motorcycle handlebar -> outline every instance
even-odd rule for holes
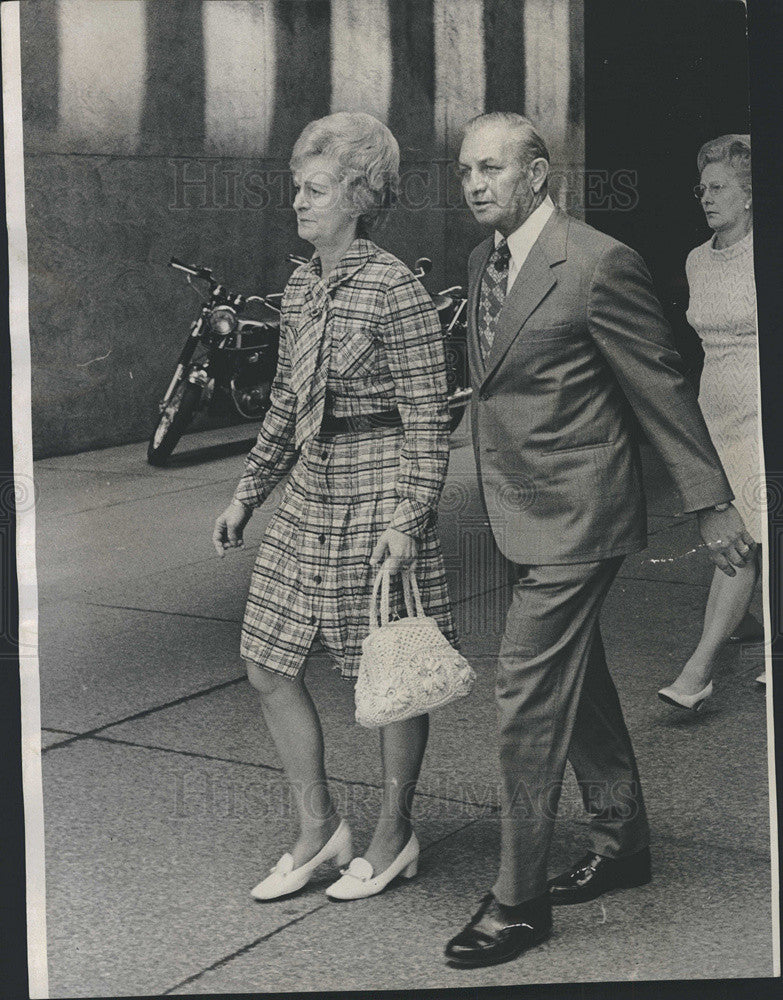
[[[212,280],[212,271],[207,268],[189,265],[175,257],[171,257],[169,262],[170,266],[193,276],[207,280]]]

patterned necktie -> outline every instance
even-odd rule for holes
[[[318,277],[306,291],[304,317],[297,330],[294,349],[291,353],[291,384],[297,396],[297,412],[295,430],[295,446],[299,447],[318,434],[324,415],[327,380],[331,353],[331,333],[328,322],[330,313],[331,299],[325,282]]]
[[[503,238],[490,256],[481,281],[479,309],[479,331],[482,359],[486,365],[496,333],[498,318],[506,297],[509,263],[511,256],[507,241]]]

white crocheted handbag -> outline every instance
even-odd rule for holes
[[[426,617],[415,576],[409,569],[401,573],[403,590],[408,617],[393,621],[389,620],[390,572],[382,567],[376,576],[370,608],[369,633],[363,642],[359,672],[355,689],[356,721],[365,727],[379,727],[429,712],[469,693],[475,680],[475,673],[465,658],[451,646],[433,618]],[[377,610],[379,588],[381,595],[381,614],[379,622]]]

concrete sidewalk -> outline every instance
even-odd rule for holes
[[[457,432],[439,521],[465,650],[480,677],[473,696],[434,714],[415,821],[423,849],[419,877],[370,900],[331,905],[322,892],[335,873],[327,868],[297,897],[261,906],[250,899],[249,890],[288,846],[293,824],[284,779],[238,657],[239,628],[255,547],[274,504],[270,502],[251,520],[247,548],[219,561],[210,546],[211,525],[232,494],[247,446],[247,427],[188,436],[166,471],[147,467],[142,444],[37,462],[39,587],[50,986],[52,996],[405,989],[576,981],[772,975],[772,939],[765,697],[753,678],[763,667],[758,647],[727,647],[715,679],[716,694],[700,717],[677,713],[657,700],[656,689],[674,678],[698,636],[711,571],[690,518],[677,517],[673,490],[651,456],[646,456],[652,544],[647,551],[628,559],[608,598],[603,618],[607,653],[635,745],[653,829],[654,880],[650,885],[557,911],[553,938],[513,963],[468,973],[444,966],[443,943],[464,924],[493,879],[498,840],[493,665],[505,611],[504,571],[493,556],[475,485],[472,457],[464,428]],[[360,850],[369,840],[379,796],[380,770],[376,735],[352,723],[352,689],[317,655],[308,669],[309,684],[323,718],[332,786]],[[578,857],[586,841],[581,801],[570,777],[553,846],[553,871]]]

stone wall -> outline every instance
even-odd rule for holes
[[[21,6],[34,444],[39,457],[146,439],[198,300],[167,264],[170,255],[209,266],[234,289],[248,293],[281,289],[290,271],[285,254],[309,250],[296,236],[286,167],[291,146],[305,122],[334,110],[367,110],[386,120],[401,143],[404,172],[403,198],[379,241],[408,262],[425,253],[435,261],[428,288],[464,281],[465,256],[482,235],[464,210],[450,164],[464,119],[486,109],[512,108],[537,117],[553,151],[561,202],[570,201],[583,166],[582,0],[120,0],[30,0]]]

